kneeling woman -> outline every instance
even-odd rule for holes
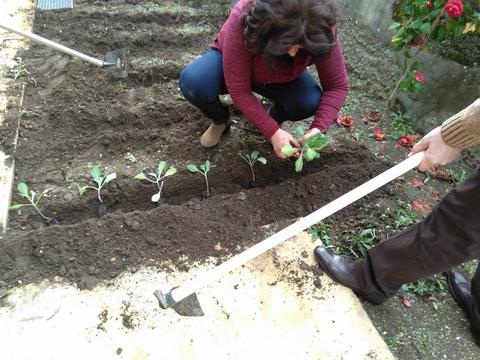
[[[305,137],[327,130],[335,119],[348,91],[348,81],[342,49],[335,28],[338,17],[337,9],[333,0],[239,0],[221,29],[209,51],[185,68],[180,75],[179,86],[186,99],[199,108],[213,122],[201,138],[201,145],[207,148],[217,145],[222,135],[229,127],[230,118],[228,107],[221,103],[219,96],[228,93],[237,107],[260,131],[272,144],[277,157],[285,158],[280,149],[285,145],[299,146],[297,139],[280,127],[285,120],[298,121],[314,115],[314,119]],[[267,111],[253,93],[257,93],[271,100],[272,105]],[[317,83],[306,68],[313,63],[316,67],[321,85]]]

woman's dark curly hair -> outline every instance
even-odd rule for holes
[[[296,44],[301,45],[309,55],[317,59],[328,54],[335,45],[336,39],[334,28],[339,17],[334,0],[253,0],[251,10],[244,14],[243,19],[245,25],[244,36],[245,47],[254,54],[262,54],[271,67],[274,59],[286,55],[291,47]]]

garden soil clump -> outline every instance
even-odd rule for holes
[[[217,148],[207,152],[199,145],[199,137],[208,125],[208,120],[184,99],[177,86],[180,70],[206,49],[225,18],[223,12],[213,12],[206,2],[175,1],[156,4],[139,1],[77,1],[73,10],[57,12],[36,12],[34,32],[98,57],[115,48],[127,47],[130,52],[129,78],[116,80],[102,70],[34,44],[22,57],[32,80],[26,87],[16,157],[16,182],[24,181],[39,193],[48,187],[54,189],[40,206],[47,215],[53,215],[61,224],[47,227],[30,208],[11,214],[7,236],[0,246],[0,280],[10,285],[33,282],[58,276],[75,283],[82,288],[90,288],[125,271],[135,272],[142,266],[159,266],[168,259],[181,269],[190,262],[211,257],[224,258],[238,252],[269,235],[263,226],[271,223],[285,224],[308,214],[383,171],[388,166],[375,159],[366,148],[352,141],[331,142],[318,160],[307,164],[301,174],[295,174],[293,162],[276,159],[268,141],[252,132],[247,120],[236,112],[232,131]],[[108,206],[108,214],[99,219],[97,213],[98,201],[93,191],[80,198],[77,189],[89,182],[89,164],[117,173],[117,179],[106,187],[102,197]],[[178,169],[178,173],[166,179],[162,194],[164,201],[157,207],[149,199],[157,191],[155,185],[142,183],[132,178],[145,169],[154,170],[161,159]],[[267,165],[256,164],[256,188],[249,187],[250,170],[238,155],[239,150],[249,153],[257,149],[268,161]],[[212,195],[206,198],[203,178],[186,170],[187,163],[201,164],[209,158],[213,166],[209,178]],[[352,206],[335,216],[335,221],[347,223],[358,214],[357,206]],[[389,197],[382,190],[371,197]],[[229,8],[228,2],[222,2],[221,8]],[[23,201],[14,195],[14,203]]]

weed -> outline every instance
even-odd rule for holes
[[[254,166],[256,162],[258,162],[264,165],[268,162],[267,161],[264,157],[260,157],[260,153],[259,152],[255,150],[250,155],[243,152],[239,152],[238,154],[249,166],[251,171],[252,179],[252,186],[254,187],[256,182],[254,170]]]
[[[403,285],[402,288],[403,291],[415,294],[419,296],[424,297],[430,295],[446,296],[447,294],[446,290],[447,286],[445,279],[438,275],[436,275],[430,278],[421,279],[415,282]]]
[[[44,220],[48,224],[52,223],[52,222],[56,223],[57,221],[52,218],[45,216],[39,208],[38,205],[43,196],[52,190],[49,187],[37,196],[36,192],[33,190],[29,190],[27,183],[20,182],[17,186],[18,194],[22,197],[27,199],[29,203],[19,204],[17,203],[10,206],[9,210],[17,210],[24,207],[33,207]]]
[[[400,112],[391,113],[390,130],[388,136],[394,139],[398,139],[401,135],[412,134],[417,133],[410,118],[406,115]]]
[[[374,245],[377,239],[376,230],[375,228],[367,228],[362,230],[356,235],[351,236],[347,238],[346,242],[341,247],[341,252],[346,253],[356,258],[364,257],[369,249]]]
[[[205,181],[206,185],[206,195],[209,196],[210,192],[208,180],[208,174],[210,171],[212,166],[209,160],[205,160],[207,161],[203,164],[202,164],[197,167],[196,165],[192,164],[188,164],[187,167],[188,171],[193,174],[198,173],[204,176]]]
[[[162,188],[164,183],[163,179],[170,176],[174,175],[177,171],[177,169],[173,167],[170,168],[164,172],[167,166],[166,161],[161,161],[157,167],[156,172],[150,172],[146,174],[142,172],[135,176],[134,178],[138,180],[146,180],[157,185],[158,189],[158,193],[151,196],[151,201],[155,203],[159,203],[160,201]]]
[[[464,168],[460,168],[459,172],[452,168],[450,168],[446,171],[448,171],[452,183],[457,184],[463,182],[467,177],[468,176],[467,173]]]
[[[23,61],[21,57],[17,57],[16,60],[16,64],[14,68],[2,72],[2,76],[16,80],[20,78],[30,74],[25,68]]]
[[[332,227],[330,224],[320,222],[310,227],[309,232],[314,240],[319,239],[320,239],[325,247],[332,248],[333,246],[333,241],[329,233]]]
[[[138,161],[134,154],[129,152],[125,155],[125,159],[131,162],[132,163],[136,163]]]

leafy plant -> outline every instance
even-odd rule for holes
[[[157,167],[156,172],[149,172],[145,174],[144,172],[138,174],[134,178],[138,180],[146,180],[157,185],[158,189],[158,193],[151,196],[151,201],[155,203],[159,203],[160,201],[162,188],[164,183],[163,179],[170,176],[174,175],[177,171],[177,169],[173,167],[168,168],[164,173],[165,168],[166,170],[167,165],[165,161],[160,161]]]
[[[29,190],[27,184],[23,182],[19,182],[17,186],[18,194],[22,197],[26,198],[28,201],[28,203],[20,204],[16,203],[10,206],[9,210],[17,210],[24,207],[33,207],[44,220],[49,224],[53,222],[57,222],[55,219],[48,217],[42,213],[38,206],[39,203],[43,196],[53,189],[48,188],[41,193],[37,197],[37,193],[33,190]]]
[[[369,249],[374,245],[377,238],[376,232],[376,228],[367,228],[362,230],[356,235],[351,236],[347,239],[346,243],[342,245],[342,251],[356,258],[364,257]]]
[[[208,180],[208,174],[210,171],[212,166],[210,161],[206,160],[204,164],[197,166],[193,164],[188,164],[187,167],[188,171],[193,174],[198,173],[204,176],[205,181],[206,185],[206,195],[209,196],[210,192]]]
[[[298,150],[300,154],[295,163],[295,172],[301,172],[303,168],[304,163],[304,159],[307,161],[311,161],[320,157],[319,151],[327,145],[328,141],[327,137],[323,133],[318,133],[306,139],[305,140],[302,147],[298,149],[290,145],[283,146],[281,150],[283,154],[289,157],[293,156],[297,149]],[[302,138],[305,134],[305,128],[302,126],[298,126],[294,132],[294,136],[298,139]]]
[[[467,177],[468,176],[466,171],[462,167],[459,171],[455,171],[455,170],[451,168],[449,169],[448,170],[448,174],[449,172],[452,183],[457,184],[463,182]]]
[[[391,108],[398,91],[420,92],[424,90],[424,76],[418,71],[422,65],[415,60],[420,51],[426,48],[428,43],[432,41],[442,42],[450,33],[455,40],[470,32],[480,32],[480,4],[476,5],[471,2],[462,2],[455,0],[437,0],[433,1],[417,0],[405,0],[400,3],[396,21],[390,26],[390,30],[394,30],[396,33],[391,40],[395,47],[395,51],[403,51],[405,59],[402,74],[394,90],[388,99],[387,108]]]
[[[101,191],[104,186],[116,179],[116,173],[109,173],[106,170],[102,176],[100,169],[95,165],[90,168],[91,179],[88,185],[79,188],[79,192],[80,196],[84,195],[88,189],[96,190],[98,199],[100,203],[99,210],[99,215],[101,216],[105,215],[107,209],[101,197]]]
[[[315,241],[315,239],[320,239],[325,247],[330,248],[334,247],[333,246],[333,242],[332,238],[329,234],[332,228],[333,227],[329,224],[321,222],[320,222],[310,227],[309,232]]]
[[[255,180],[254,166],[256,162],[258,162],[264,165],[268,162],[267,161],[264,157],[261,157],[259,152],[255,150],[250,155],[243,152],[238,153],[241,158],[249,165],[251,171],[252,177],[252,186],[255,186],[256,178]]]

